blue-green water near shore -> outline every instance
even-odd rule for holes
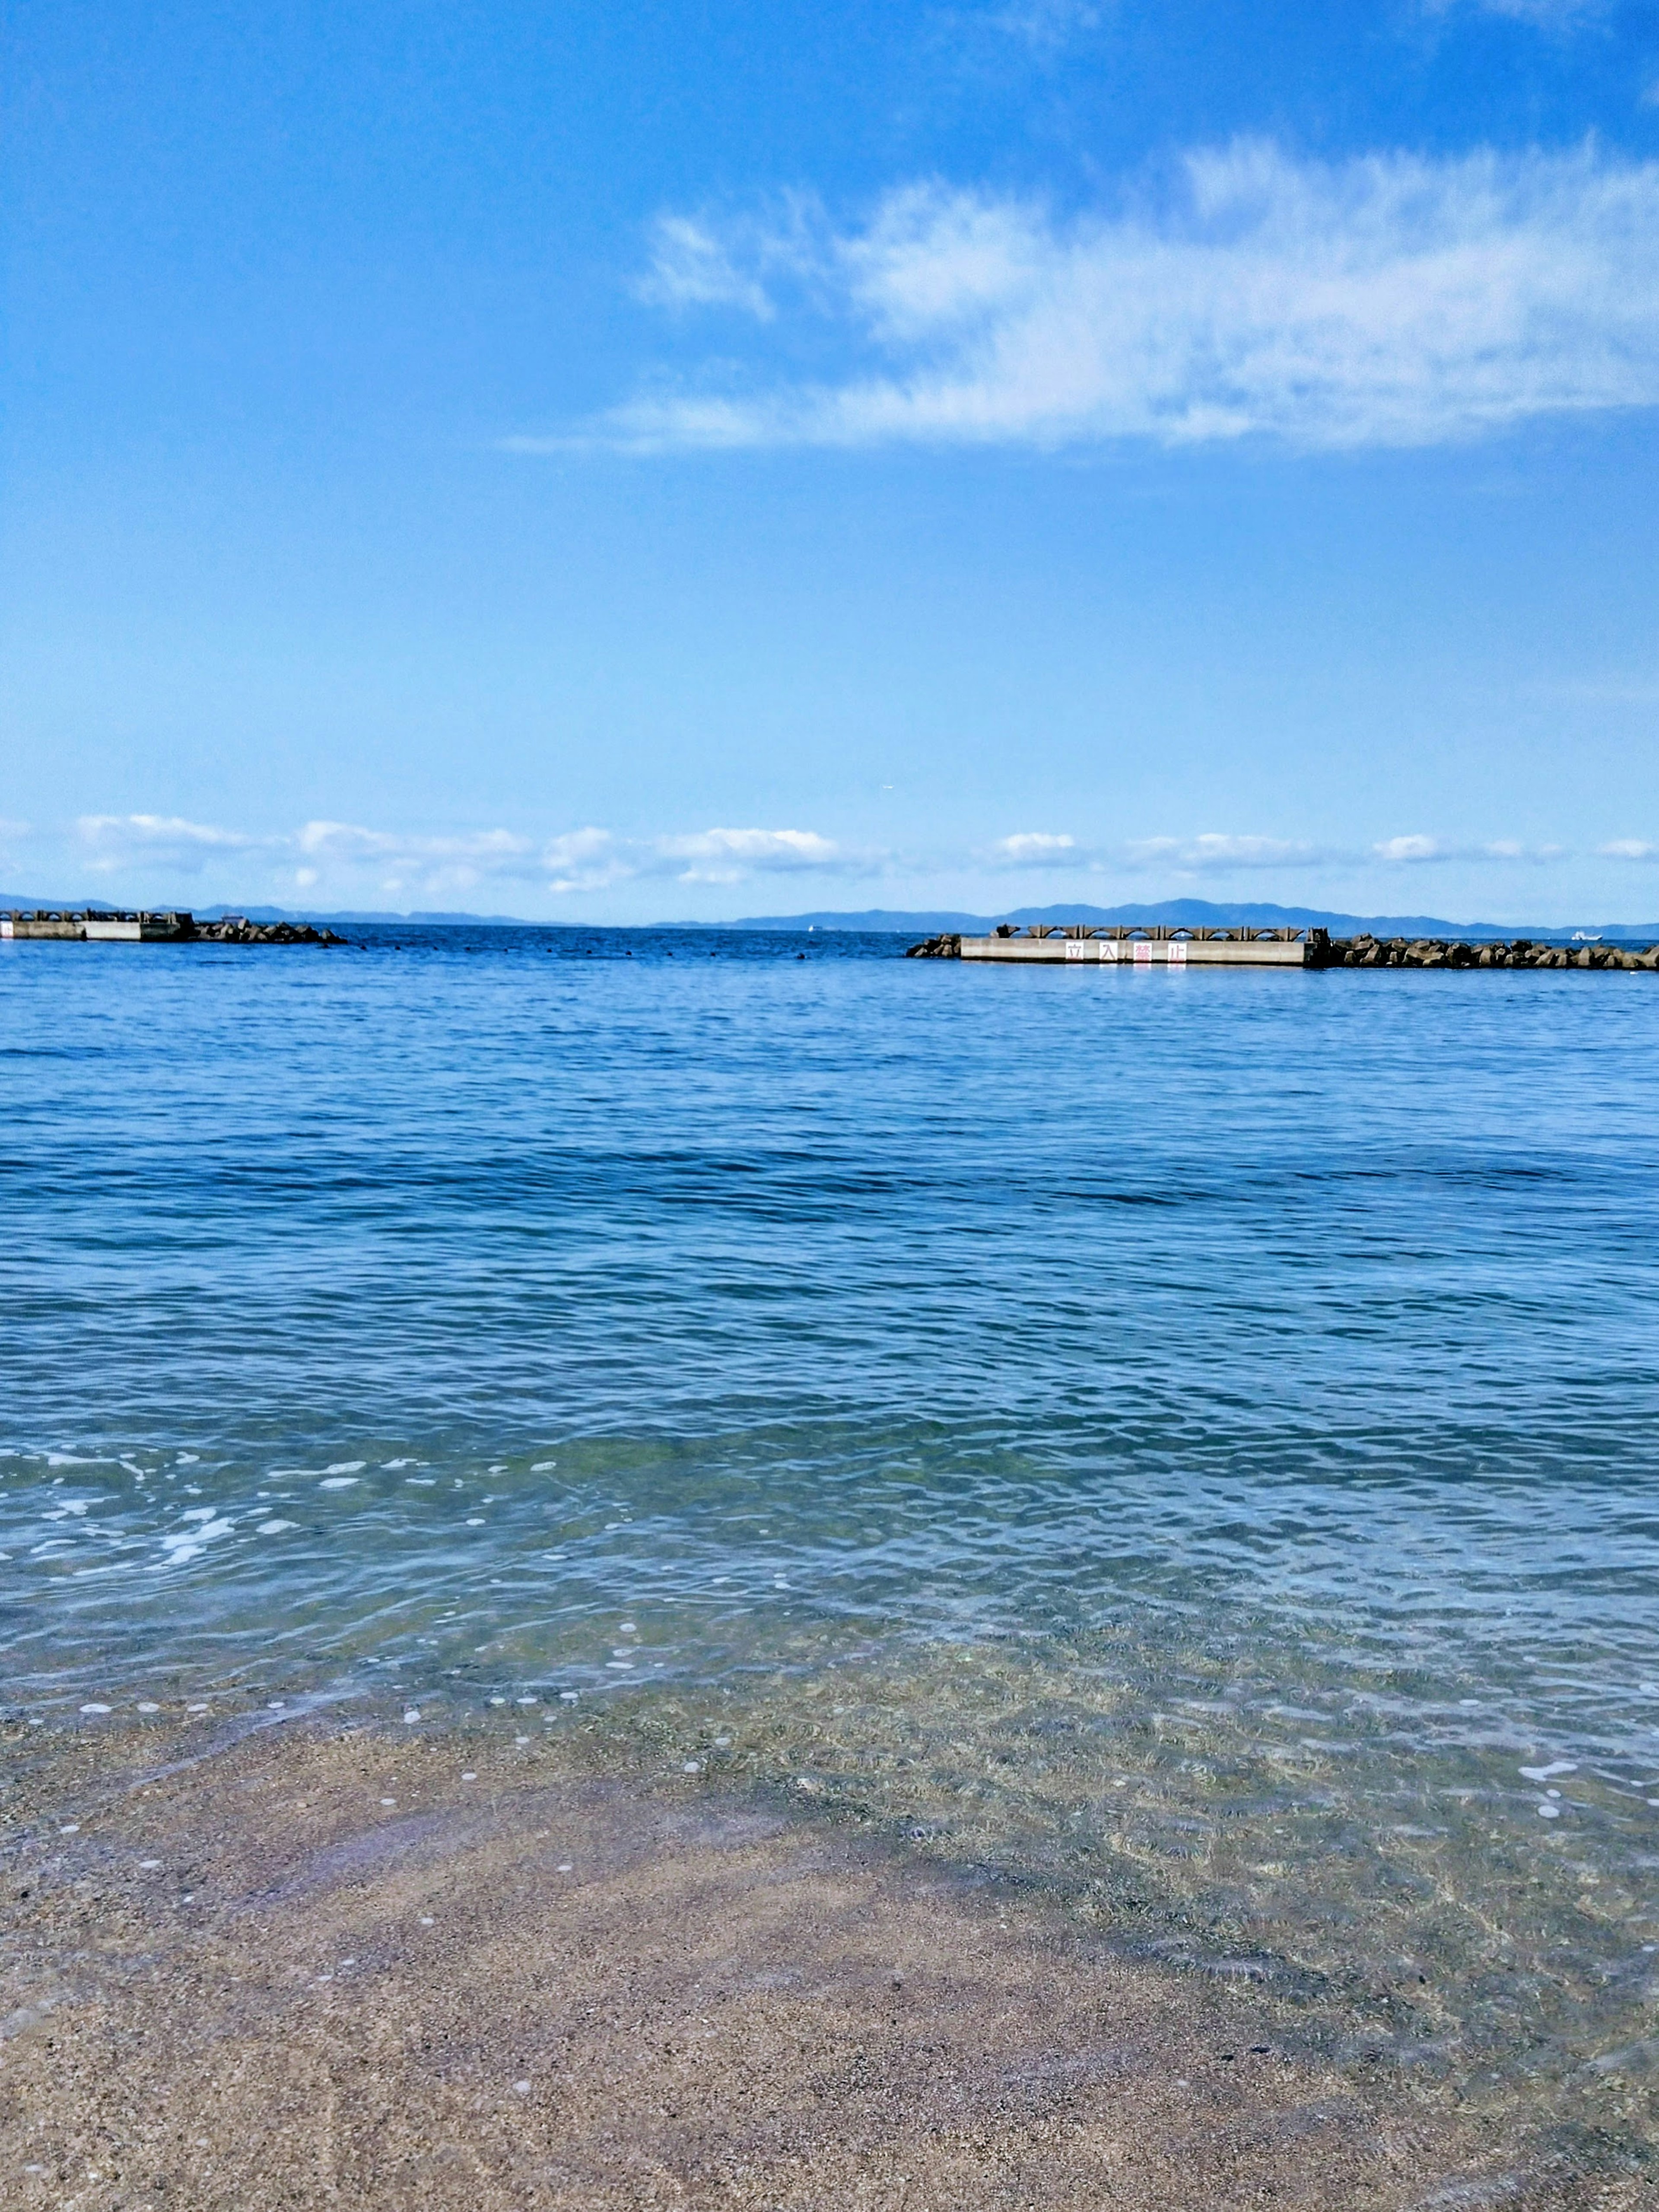
[[[1147,1951],[1350,2004],[1358,2039],[1437,2081],[1613,2098],[1626,2124],[1659,2050],[1659,982],[1627,975],[1025,973],[902,960],[892,939],[410,927],[362,932],[343,951],[7,945],[0,959],[0,1698],[23,1720],[113,1726],[138,1708],[347,1694],[526,1729],[653,1711],[693,1765],[774,1781],[965,1862],[1018,1869]]]

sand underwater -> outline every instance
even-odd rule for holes
[[[737,1784],[718,1774],[690,1711],[672,1701],[627,1730],[565,1713],[438,1730],[401,1712],[246,1706],[224,1699],[203,1714],[103,1717],[6,1735],[0,2137],[4,2202],[70,2208],[379,2206],[882,2208],[1119,2207],[1634,2207],[1656,2201],[1638,2081],[1603,2068],[1574,2109],[1511,2094],[1481,2102],[1443,2072],[1414,2075],[1385,2023],[1258,1978],[1139,1958],[1051,1885],[989,1875],[806,1800],[796,1778]]]

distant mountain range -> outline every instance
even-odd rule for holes
[[[949,932],[984,934],[1002,921],[1019,925],[1083,923],[1094,927],[1151,925],[1189,927],[1326,927],[1333,935],[1351,936],[1369,930],[1378,936],[1444,937],[1507,939],[1518,934],[1542,939],[1571,935],[1573,925],[1457,923],[1426,915],[1362,916],[1316,908],[1261,903],[1217,903],[1191,898],[1103,908],[1076,902],[1010,909],[993,916],[945,910],[908,911],[874,909],[856,913],[827,911],[788,916],[750,917],[720,926],[740,929],[889,931],[925,934]],[[1582,925],[1588,934],[1659,942],[1659,923]]]
[[[825,910],[787,915],[752,916],[717,923],[688,921],[648,926],[663,928],[885,933],[921,937],[945,932],[985,934],[999,922],[1211,927],[1323,927],[1339,937],[1370,931],[1379,936],[1560,939],[1573,935],[1573,925],[1460,923],[1423,915],[1364,916],[1309,908],[1177,899],[1104,908],[1074,902],[1011,909],[988,915],[954,910]],[[341,926],[364,924],[494,927],[599,927],[602,925],[532,923],[517,917],[446,911],[289,910],[272,906],[215,906],[195,910],[205,921],[237,914],[260,923],[282,921]],[[1585,933],[1617,940],[1659,941],[1659,921],[1645,924],[1607,922],[1580,925]],[[111,910],[106,902],[51,900],[0,893],[0,909],[74,907],[93,911]]]

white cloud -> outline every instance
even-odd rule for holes
[[[658,839],[652,848],[659,867],[670,868],[684,882],[735,883],[751,873],[833,869],[844,872],[866,872],[858,856],[845,854],[832,842],[815,833],[798,830],[714,829],[703,833]]]
[[[1634,838],[1627,838],[1610,842],[1597,848],[1598,856],[1640,861],[1659,860],[1659,844]]]
[[[1401,835],[1378,842],[1373,849],[1376,857],[1389,863],[1417,863],[1432,861],[1449,857],[1437,840],[1424,835]]]
[[[1268,143],[1243,143],[1185,157],[1169,195],[1067,216],[1032,200],[926,182],[890,192],[864,226],[835,233],[798,202],[781,228],[678,222],[677,261],[659,244],[659,296],[740,301],[794,272],[799,314],[827,310],[833,351],[861,343],[867,367],[836,381],[643,397],[610,413],[588,434],[628,450],[890,443],[1073,445],[1132,438],[1173,447],[1262,435],[1307,448],[1423,446],[1500,429],[1533,416],[1659,404],[1659,166],[1582,151],[1436,159],[1384,153],[1334,166],[1296,160]],[[515,439],[521,452],[570,442]]]
[[[617,841],[609,831],[591,827],[562,835],[549,842],[541,851],[540,866],[547,873],[547,889],[559,894],[603,890],[634,872],[617,850]]]
[[[297,888],[308,889],[330,877],[372,872],[377,889],[387,894],[430,896],[465,892],[489,880],[534,880],[538,872],[536,848],[532,840],[500,829],[436,836],[389,833],[331,820],[313,820],[285,842],[302,859],[294,878]]]
[[[1089,855],[1070,835],[1033,832],[1012,834],[995,842],[989,855],[998,865],[1018,867],[1082,865]]]

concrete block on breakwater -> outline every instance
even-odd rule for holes
[[[1225,929],[1033,925],[1023,930],[1005,923],[990,935],[972,936],[945,933],[908,948],[907,957],[994,961],[1006,963],[1146,967],[1233,966],[1308,968],[1364,967],[1615,969],[1659,972],[1659,945],[1643,947],[1593,942],[1561,943],[1519,938],[1507,941],[1444,939],[1332,939],[1324,929]]]

